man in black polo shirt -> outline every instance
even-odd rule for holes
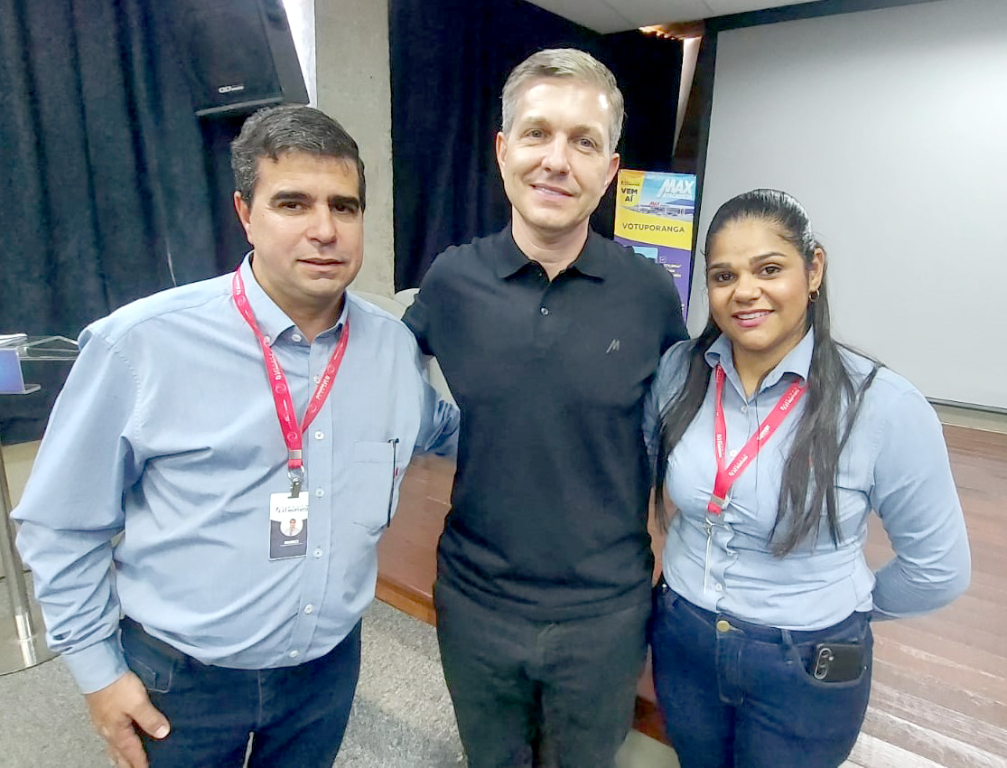
[[[653,559],[646,527],[650,472],[641,433],[642,402],[662,352],[686,335],[674,281],[663,268],[589,231],[588,220],[616,173],[624,101],[608,68],[577,50],[549,50],[536,53],[512,71],[503,90],[503,126],[495,141],[498,163],[512,211],[511,225],[496,235],[446,250],[434,261],[406,318],[425,353],[436,355],[463,414],[452,507],[439,546],[435,601],[443,666],[469,763],[474,768],[537,765],[610,768],[632,721],[636,686],[645,658]]]

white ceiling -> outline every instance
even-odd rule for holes
[[[691,21],[717,16],[801,3],[808,0],[528,0],[534,4],[558,15],[601,33],[619,32],[654,24]]]

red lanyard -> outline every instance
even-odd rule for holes
[[[760,425],[758,431],[751,437],[729,466],[724,466],[727,438],[726,422],[722,404],[723,389],[726,376],[722,366],[718,364],[716,368],[715,431],[715,451],[717,466],[717,472],[712,496],[708,505],[708,513],[720,514],[726,502],[728,493],[736,480],[747,467],[797,404],[806,390],[806,385],[800,381],[795,383],[785,392],[772,411]]]
[[[298,426],[295,409],[283,369],[257,324],[246,294],[239,267],[232,278],[232,296],[239,311],[257,337],[265,359],[267,374],[270,380],[276,411],[288,451],[288,474],[292,482],[291,495],[296,498],[299,494],[303,472],[302,436],[322,407],[330,392],[339,369],[348,343],[349,333],[348,317],[344,323],[340,338],[310,401],[302,423]]]

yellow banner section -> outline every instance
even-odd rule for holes
[[[691,222],[684,222],[673,218],[642,213],[620,203],[620,208],[617,212],[614,235],[639,242],[678,248],[691,251],[693,226]],[[622,186],[620,178],[620,199],[622,196]]]
[[[643,184],[646,172],[632,170],[620,169],[618,173],[618,197],[617,204],[621,207],[631,207],[639,203],[641,198]]]

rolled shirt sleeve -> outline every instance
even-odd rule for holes
[[[423,372],[423,403],[421,407],[422,418],[415,449],[415,453],[428,452],[454,459],[457,455],[460,415],[458,407],[454,404],[440,396],[436,389],[430,384],[426,373]],[[417,364],[422,372],[424,366],[418,357]]]
[[[951,470],[941,425],[933,409],[918,391],[910,390],[891,400],[887,419],[882,420],[871,501],[882,521],[896,556],[878,571],[873,592],[874,616],[882,619],[907,617],[937,609],[949,603],[965,591],[970,581],[971,567],[970,552],[965,523]]]
[[[441,396],[429,381],[427,360],[433,355],[429,341],[429,311],[425,300],[427,293],[436,289],[428,287],[430,281],[424,281],[424,289],[418,292],[404,314],[402,320],[412,333],[423,357],[417,356],[417,368],[423,372],[424,386],[424,401],[420,408],[423,418],[415,452],[430,452],[450,458],[456,458],[460,417],[458,407]]]

